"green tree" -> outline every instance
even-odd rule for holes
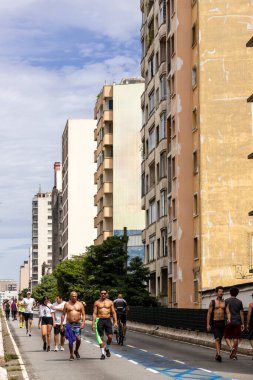
[[[73,259],[62,261],[56,268],[53,272],[53,274],[57,281],[57,286],[58,292],[68,301],[70,292],[75,290],[77,292],[80,299],[83,299],[84,295],[84,291],[86,287],[86,284],[84,274],[84,269],[83,265],[85,259],[83,255],[81,255],[73,258]]]
[[[126,280],[126,271],[127,255],[124,249],[124,240],[120,237],[114,236],[109,238],[100,245],[89,247],[83,263],[85,284],[84,297],[87,302],[92,302],[99,297],[100,288],[105,287],[108,291],[110,298],[115,298],[119,290],[123,288]]]
[[[41,283],[37,285],[33,288],[32,295],[36,300],[40,301],[43,297],[44,296],[46,296],[53,302],[58,292],[57,287],[57,281],[53,274],[42,276]]]

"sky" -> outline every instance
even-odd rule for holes
[[[7,1],[0,0],[0,180],[0,279],[7,278],[19,279],[19,269],[23,262],[28,259],[29,248],[31,244],[31,228],[32,198],[39,190],[40,185],[42,191],[51,191],[53,186],[53,165],[55,161],[61,161],[61,136],[68,118],[93,118],[93,109],[97,94],[105,83],[119,82],[125,76],[140,76],[140,50],[139,33],[141,22],[141,13],[139,9],[139,0],[16,0]]]

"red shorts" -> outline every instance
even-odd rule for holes
[[[224,333],[224,338],[227,339],[240,339],[241,333],[241,325],[239,324],[235,325],[230,323],[231,324],[226,325]]]

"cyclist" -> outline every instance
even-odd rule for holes
[[[120,320],[123,325],[123,332],[124,340],[126,337],[126,328],[127,330],[126,323],[126,319],[128,308],[128,306],[126,301],[123,297],[121,293],[118,293],[118,298],[114,300],[114,306],[117,316],[117,321],[119,321]]]

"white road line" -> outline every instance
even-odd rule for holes
[[[27,372],[23,361],[18,348],[13,338],[8,325],[5,317],[4,317],[6,325],[7,330],[9,334],[14,347],[14,349],[18,358],[18,362],[19,362],[21,368],[22,374],[24,380],[29,380],[28,374]]]
[[[86,340],[85,341],[85,342],[90,344],[91,342],[92,341]]]
[[[127,360],[133,364],[137,365],[138,363],[138,362],[131,360]]]
[[[155,374],[159,373],[159,372],[151,368],[146,368],[147,370],[153,373],[157,373]]]
[[[197,368],[200,370],[204,371],[208,373],[212,373],[212,371],[201,368]]]
[[[165,357],[163,355],[157,354],[153,354],[156,356],[161,357]]]
[[[144,349],[139,349],[144,352],[148,352],[148,351]]]
[[[186,363],[181,361],[175,360],[172,361],[179,363],[180,364],[184,364]]]
[[[127,345],[127,347],[133,348],[137,348],[136,347],[131,345]]]
[[[122,358],[122,355],[116,354],[114,355],[120,358]]]

